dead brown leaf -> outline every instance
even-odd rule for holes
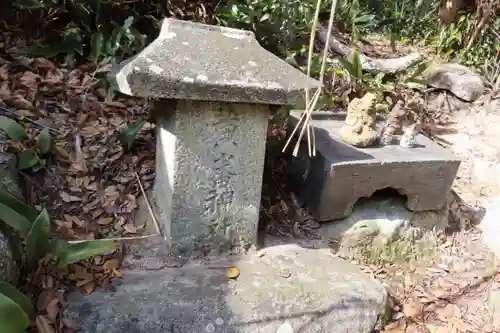
[[[108,271],[111,271],[115,269],[118,269],[120,264],[118,259],[110,259],[104,262],[106,263],[103,264],[103,268]]]
[[[8,66],[7,64],[0,67],[0,79],[5,81],[9,79],[9,75]]]
[[[118,270],[117,269],[113,269],[113,272],[114,276],[118,277],[118,278],[122,279],[124,278],[124,274]]]
[[[59,310],[59,299],[57,298],[53,298],[49,303],[46,309],[48,318],[52,321],[52,322],[56,320]]]
[[[451,319],[456,318],[461,318],[461,311],[459,307],[457,305],[453,304],[448,304],[444,307],[442,307],[435,310],[435,312],[439,319],[444,322],[449,322]]]
[[[10,106],[20,109],[34,110],[35,108],[33,104],[29,101],[19,94],[15,94],[5,99],[5,103]]]
[[[236,267],[235,266],[231,266],[227,269],[226,273],[228,278],[233,279],[234,279],[238,278],[240,274],[240,270]]]
[[[88,282],[88,283],[82,286],[83,290],[88,294],[92,293],[95,290],[96,286],[94,281],[90,282]]]
[[[54,290],[43,290],[38,297],[35,304],[38,311],[42,311],[46,309],[49,305],[51,301],[55,296],[56,298],[56,291]]]
[[[134,234],[137,233],[137,229],[133,224],[133,222],[131,222],[124,225],[124,230],[128,233]]]
[[[40,316],[40,315],[36,317],[36,326],[39,333],[55,333],[54,329],[53,328],[50,324],[48,320],[43,316]]]
[[[61,197],[63,201],[67,203],[76,202],[82,201],[82,199],[76,196],[74,196],[66,192],[61,192]]]
[[[88,283],[92,282],[94,279],[93,275],[92,277],[77,281],[75,285],[78,287],[80,287],[86,285]]]
[[[427,324],[425,325],[429,333],[448,333],[450,332],[448,328],[433,325],[429,324]]]
[[[40,76],[30,71],[26,71],[20,79],[19,81],[21,85],[28,89],[28,90],[30,94],[34,94],[38,89],[38,83],[40,79]]]
[[[403,312],[406,317],[414,319],[419,317],[422,315],[423,309],[423,305],[417,300],[409,298],[403,305]]]

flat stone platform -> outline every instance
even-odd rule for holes
[[[384,287],[353,264],[333,256],[328,249],[307,249],[291,243],[265,248],[262,253],[253,252],[237,258],[226,256],[197,263],[191,262],[179,267],[167,262],[160,252],[156,258],[149,255],[139,260],[137,253],[133,253],[132,268],[122,269],[125,279],[112,292],[95,292],[89,295],[74,292],[68,296],[68,305],[64,314],[66,322],[72,323],[78,332],[93,333],[263,333],[370,333],[377,327],[386,310],[387,293]],[[237,279],[228,279],[226,269],[230,264],[238,267],[241,273]]]
[[[291,181],[299,191],[308,208],[318,221],[324,221],[344,218],[349,215],[358,199],[371,196],[375,191],[391,187],[407,197],[406,205],[409,210],[416,211],[438,210],[443,207],[459,167],[461,161],[450,152],[420,133],[416,137],[418,146],[414,148],[406,148],[399,146],[399,140],[397,136],[392,145],[386,146],[378,144],[368,148],[357,148],[342,142],[338,134],[344,122],[345,114],[319,111],[312,115],[311,122],[315,130],[317,152],[315,158],[309,158],[307,148],[304,143],[297,158],[291,156],[292,166]],[[303,111],[291,111],[288,128],[293,129]]]

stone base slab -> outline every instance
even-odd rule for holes
[[[244,257],[209,260],[197,264],[192,263],[182,267],[146,268],[122,271],[127,278],[112,292],[95,292],[89,295],[74,293],[69,295],[67,307],[64,314],[66,322],[72,322],[80,333],[156,333],[175,332],[266,333],[289,332],[314,333],[370,333],[377,325],[386,308],[387,295],[384,287],[374,279],[363,273],[354,265],[333,256],[328,249],[306,249],[296,245],[287,244],[265,248],[261,254],[253,252]],[[236,279],[228,279],[225,268],[232,264],[240,269],[240,276]]]
[[[449,151],[423,135],[417,135],[418,146],[414,148],[399,147],[399,138],[390,146],[375,145],[368,148],[357,148],[342,142],[338,136],[346,115],[327,112],[315,112],[310,123],[315,127],[317,153],[315,157],[310,158],[305,143],[297,158],[291,157],[292,182],[298,189],[312,214],[320,221],[345,218],[351,213],[354,205],[360,198],[369,197],[376,191],[388,188],[394,189],[407,197],[406,207],[413,211],[423,211],[438,210],[443,207],[461,161]],[[292,111],[289,118],[289,128],[293,129],[303,111]]]

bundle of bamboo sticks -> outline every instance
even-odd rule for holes
[[[315,14],[313,20],[310,37],[308,57],[306,85],[305,93],[306,107],[294,129],[288,139],[282,151],[285,152],[293,138],[301,127],[300,133],[293,152],[293,156],[297,156],[301,142],[305,133],[307,133],[308,147],[309,156],[316,156],[316,151],[315,136],[314,131],[310,126],[311,115],[315,108],[321,94],[325,73],[330,40],[334,19],[337,0],[332,1],[328,27],[328,33],[326,42],[324,47],[321,66],[319,82],[320,82],[320,87],[316,90],[311,99],[311,93],[309,87],[309,82],[311,70],[313,51],[318,23],[319,17],[319,13],[321,6],[322,0],[317,0]]]

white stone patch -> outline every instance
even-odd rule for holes
[[[184,77],[183,80],[185,82],[189,83],[193,83],[195,80],[192,78],[188,77]]]
[[[203,74],[199,74],[196,78],[196,80],[201,81],[207,81],[208,79],[208,77],[207,76]]]
[[[157,74],[159,74],[163,72],[164,70],[160,67],[156,65],[150,65],[149,68],[151,71]]]
[[[220,326],[224,324],[224,320],[222,318],[218,317],[217,319],[216,317],[215,324],[219,326]]]
[[[211,323],[210,323],[205,327],[205,331],[208,333],[211,333],[215,331],[215,326]]]
[[[257,63],[253,61],[248,61],[248,64],[253,67],[256,67],[257,65]]]
[[[150,58],[145,58],[146,62],[151,63],[154,61]]]
[[[168,39],[171,39],[175,37],[176,37],[176,33],[172,32],[166,32],[166,33],[162,35],[161,34],[162,38]]]
[[[140,69],[140,67],[136,66],[135,65],[134,70],[139,71]]]
[[[247,36],[246,35],[238,33],[232,33],[226,32],[221,34],[223,35],[230,38],[239,39],[243,39]]]
[[[287,322],[285,322],[280,326],[276,332],[277,333],[294,333],[293,327]]]
[[[234,47],[235,50],[238,50],[240,48],[238,47]]]
[[[188,45],[190,44],[186,41],[182,42],[183,45]]]

